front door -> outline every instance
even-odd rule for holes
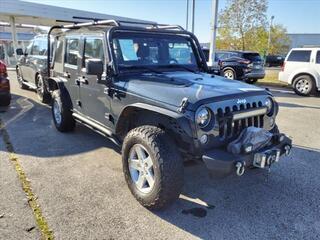
[[[80,37],[78,36],[68,36],[66,39],[65,50],[64,69],[63,74],[63,78],[64,78],[69,91],[68,91],[70,95],[71,100],[72,98],[73,110],[81,113],[82,109],[80,99],[80,86],[78,83],[77,78],[78,80],[80,70],[79,67],[81,63],[80,50],[81,45],[80,42]]]
[[[85,61],[89,59],[97,59],[102,60],[105,67],[107,59],[105,55],[105,48],[102,34],[101,36],[84,36],[84,49],[82,58],[83,58],[82,68],[80,78],[82,78],[80,85],[80,93],[83,113],[92,120],[102,125],[109,127],[111,124],[109,113],[110,113],[110,100],[109,96],[105,92],[107,86],[103,83],[98,82],[98,77],[95,75],[90,75],[86,74]]]

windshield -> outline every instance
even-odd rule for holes
[[[174,35],[137,33],[114,33],[113,42],[114,53],[119,70],[123,71],[135,69],[139,69],[145,70],[165,68],[172,69],[177,68],[187,70],[197,70],[198,68],[195,56],[193,45],[190,38],[178,35]]]

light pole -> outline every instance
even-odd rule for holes
[[[210,44],[209,61],[209,66],[213,66],[214,60],[215,60],[216,42],[217,21],[218,15],[218,0],[212,0],[212,12],[211,29],[211,39]]]
[[[271,42],[271,33],[272,29],[273,21],[275,17],[273,16],[271,16],[270,23],[269,31],[268,40],[268,44],[266,54],[266,57],[269,53]]]
[[[186,30],[188,30],[189,20],[189,0],[186,0]]]
[[[192,10],[191,15],[192,13],[191,18],[191,22],[192,20],[191,25],[191,32],[194,33],[194,29],[195,19],[195,0],[192,0]]]

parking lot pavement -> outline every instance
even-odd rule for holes
[[[157,212],[151,212],[140,206],[130,193],[123,178],[119,149],[106,139],[79,124],[73,133],[63,134],[56,131],[53,125],[49,107],[38,102],[33,92],[18,89],[15,81],[15,77],[11,71],[13,99],[12,105],[8,112],[0,114],[2,120],[9,134],[17,156],[31,184],[43,214],[57,239],[193,239],[197,238],[208,239],[320,239],[320,202],[319,198],[320,184],[319,176],[320,168],[319,162],[320,156],[320,97],[301,98],[290,92],[285,92],[275,89],[275,93],[280,105],[280,111],[278,122],[280,129],[292,137],[295,145],[292,155],[283,159],[268,172],[257,170],[248,171],[242,178],[234,176],[223,179],[210,178],[202,163],[187,164],[185,168],[185,186],[179,200],[167,209]],[[14,180],[15,176],[6,174],[7,182]],[[15,215],[21,214],[21,208],[17,207]],[[19,194],[20,190],[11,189]],[[4,156],[3,147],[0,152]],[[12,226],[12,235],[15,230]],[[16,239],[13,234],[11,239]]]

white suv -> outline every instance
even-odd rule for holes
[[[294,90],[298,95],[307,96],[316,91],[320,89],[320,48],[293,48],[288,54],[285,60],[281,71],[279,74],[279,80],[287,83],[292,85]]]

